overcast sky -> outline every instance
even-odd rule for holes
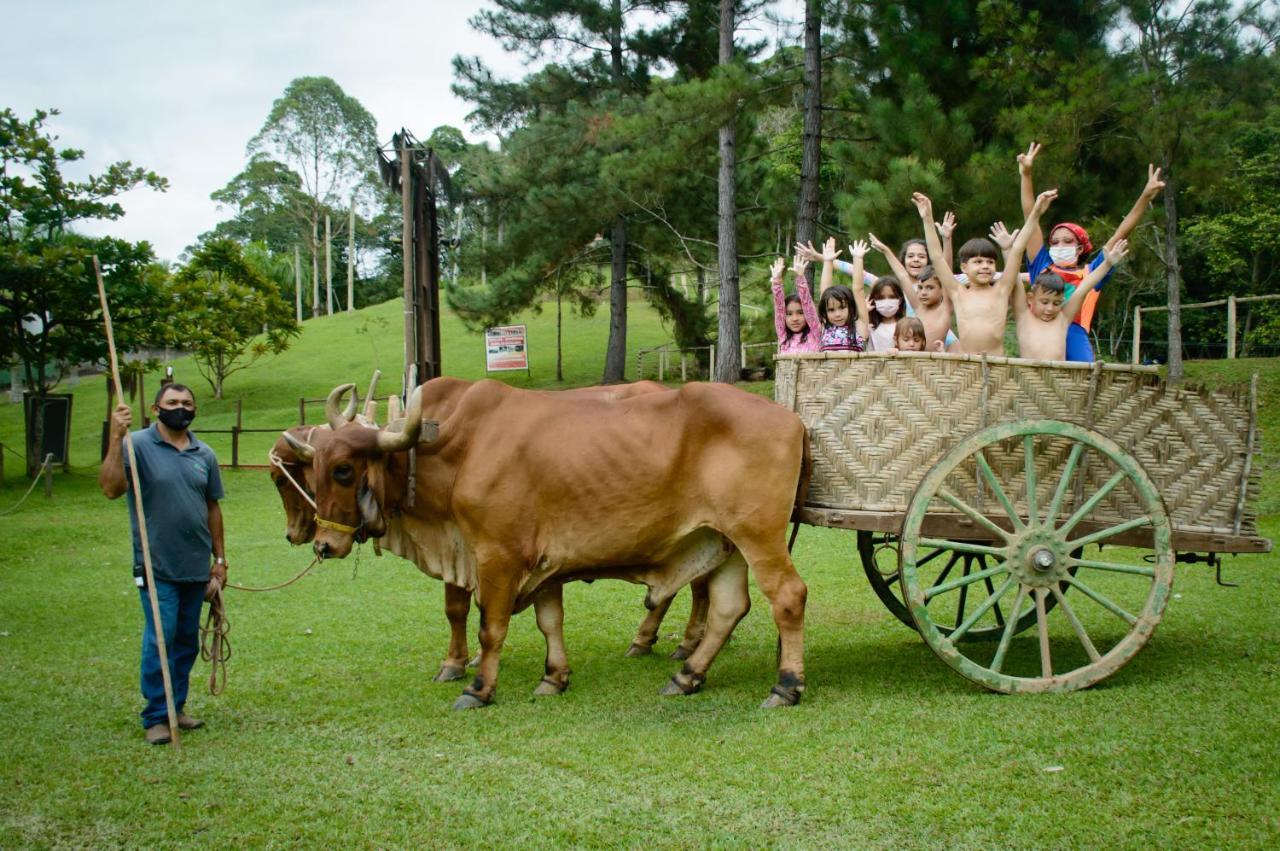
[[[302,76],[329,76],[374,114],[382,142],[403,125],[422,138],[441,123],[461,127],[470,139],[480,138],[464,122],[470,106],[451,95],[451,60],[456,53],[481,55],[502,76],[522,76],[524,67],[518,56],[504,54],[496,42],[473,31],[466,22],[483,4],[480,0],[347,2],[282,0],[90,2],[0,0],[7,32],[0,64],[0,103],[27,119],[35,108],[57,107],[62,113],[50,125],[63,146],[84,148],[92,172],[123,158],[153,170],[170,180],[168,192],[135,191],[124,197],[126,217],[95,229],[133,240],[150,239],[160,257],[170,260],[223,217],[208,196],[242,169],[247,145],[290,80]]]
[[[118,160],[129,160],[167,177],[171,186],[165,194],[143,189],[124,196],[125,218],[84,229],[153,243],[160,258],[171,260],[225,216],[208,197],[243,169],[247,144],[289,82],[300,76],[329,76],[374,114],[383,143],[403,125],[422,139],[442,123],[460,127],[472,142],[483,138],[465,123],[470,106],[450,93],[454,55],[480,55],[500,77],[521,78],[527,69],[518,55],[504,53],[496,40],[473,31],[467,20],[486,4],[481,0],[370,0],[359,4],[329,0],[203,0],[95,0],[0,0],[0,18],[6,25],[5,50],[0,51],[0,107],[12,107],[24,120],[37,108],[58,108],[62,113],[48,125],[64,146],[85,149],[87,166],[72,173],[78,177]],[[751,38],[780,36],[777,26],[758,19],[744,26]],[[793,17],[800,15],[800,0],[785,0],[775,5]]]

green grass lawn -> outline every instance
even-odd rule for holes
[[[641,615],[642,588],[617,582],[567,587],[565,632],[574,673],[571,689],[559,698],[531,697],[542,672],[543,642],[528,612],[513,620],[496,706],[467,714],[450,711],[461,684],[430,682],[448,640],[440,586],[394,555],[375,558],[369,546],[278,593],[230,595],[233,650],[225,694],[204,694],[205,663],[197,663],[190,706],[209,726],[184,736],[182,754],[144,745],[136,719],[140,605],[129,578],[126,507],[102,499],[93,476],[98,426],[105,404],[101,378],[78,386],[72,474],[58,474],[51,502],[38,493],[0,527],[0,846],[459,846],[466,845],[968,847],[1274,847],[1280,834],[1280,775],[1276,752],[1280,682],[1280,558],[1274,555],[1229,559],[1224,573],[1239,588],[1217,588],[1211,568],[1179,565],[1174,599],[1154,640],[1122,671],[1095,690],[1018,699],[986,693],[959,678],[881,607],[861,575],[851,533],[804,527],[794,557],[810,588],[806,633],[808,691],[800,707],[769,712],[757,708],[774,679],[775,631],[761,596],[717,661],[702,694],[664,699],[657,692],[679,664],[665,658],[683,627],[688,598],[677,599],[653,657],[622,658]],[[311,322],[293,352],[232,378],[224,403],[202,399],[199,424],[229,423],[231,399],[243,394],[247,425],[292,423],[298,395],[321,396],[339,381],[365,382],[374,363],[390,372],[398,359],[398,306]],[[287,578],[309,562],[309,552],[283,542],[283,512],[264,471],[226,472],[228,545],[234,580],[259,585]],[[1280,367],[1276,361],[1193,363],[1197,380],[1233,380],[1262,369],[1264,536],[1280,537],[1277,491]],[[573,344],[566,347],[567,384],[598,379],[606,320],[572,320]],[[530,317],[535,385],[554,384],[554,314]],[[451,375],[482,375],[480,340],[448,324],[444,357]],[[632,349],[666,339],[654,314],[633,303]],[[0,510],[15,503],[26,487],[10,457]],[[0,408],[0,440],[19,445],[16,410]]]

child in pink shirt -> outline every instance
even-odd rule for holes
[[[781,257],[776,259],[771,269],[772,275],[771,282],[775,315],[775,327],[778,339],[780,354],[820,351],[822,328],[805,275],[808,262],[798,255],[794,259],[793,269],[796,292],[784,299],[783,276],[785,265]]]

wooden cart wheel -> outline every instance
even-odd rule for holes
[[[901,595],[898,537],[892,534],[858,531],[859,556],[868,582],[885,607],[901,622],[914,630],[916,625]],[[916,566],[920,572],[932,561],[938,562],[932,582],[941,582],[952,576],[961,577],[988,570],[987,555],[945,550],[939,548],[925,556]],[[993,609],[993,622],[971,628],[958,640],[969,641],[996,641],[1003,635],[1005,623],[1003,610],[997,605]],[[974,602],[967,593],[960,593],[955,600],[950,618],[936,616],[938,629],[945,635],[949,635],[964,622]],[[1017,634],[1035,625],[1037,615],[1029,600],[1014,629]],[[1056,598],[1051,597],[1045,602],[1048,609],[1056,605]],[[995,593],[991,581],[986,579],[989,593]]]
[[[1157,487],[1135,459],[1114,442],[1095,431],[1053,420],[1034,420],[988,427],[951,449],[920,482],[904,520],[900,550],[900,583],[917,629],[934,652],[965,677],[1001,693],[1069,691],[1093,685],[1116,671],[1138,652],[1154,632],[1171,593],[1174,559],[1171,524]],[[994,544],[973,544],[926,536],[921,531],[931,511],[958,512],[991,534]],[[1126,533],[1150,537],[1149,564],[1140,558],[1120,562],[1121,556],[1086,558],[1085,548]],[[934,552],[986,555],[992,566],[960,576],[939,577]],[[995,612],[1005,605],[1004,624],[996,647],[960,641],[974,629],[995,624]],[[941,628],[959,595],[973,596],[982,598],[958,625]],[[1026,606],[1034,617],[1035,637],[1013,640]],[[1075,588],[1069,603],[1063,591]]]

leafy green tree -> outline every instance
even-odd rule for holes
[[[166,328],[171,344],[191,354],[198,370],[210,385],[216,398],[222,398],[226,379],[266,355],[280,353],[288,348],[291,338],[299,334],[300,328],[294,319],[292,307],[281,297],[276,285],[265,277],[245,256],[239,244],[229,239],[214,239],[201,246],[187,264],[175,273],[166,293]]]
[[[0,112],[0,361],[20,360],[26,384],[37,398],[32,412],[42,410],[45,397],[74,363],[105,359],[106,343],[91,257],[98,255],[111,301],[116,343],[123,351],[148,344],[155,338],[155,277],[146,273],[154,257],[148,242],[132,243],[110,237],[90,238],[72,231],[81,222],[118,219],[125,213],[115,196],[141,186],[163,191],[168,185],[162,177],[126,162],[113,163],[100,174],[76,181],[63,174],[63,167],[85,158],[82,150],[57,148],[57,137],[46,131],[46,121],[58,111],[36,111],[30,119],[20,119],[10,108]],[[26,426],[28,475],[38,467],[43,419],[35,416]]]
[[[376,208],[387,202],[374,169],[377,140],[375,119],[358,100],[348,95],[329,77],[301,77],[292,81],[274,104],[262,127],[249,143],[247,150],[252,159],[247,171],[221,191],[228,199],[243,198],[273,202],[256,206],[277,216],[286,211],[295,224],[295,234],[308,249],[314,280],[319,278],[323,262],[324,218],[329,214],[335,243],[347,230],[348,210],[353,198],[360,209]],[[267,232],[254,232],[254,239],[269,239]]]
[[[1209,209],[1200,215],[1187,219],[1183,232],[1190,254],[1202,258],[1207,275],[1213,281],[1216,295],[1256,295],[1276,292],[1280,271],[1280,108],[1273,107],[1258,124],[1244,126],[1237,133],[1229,150],[1230,171],[1215,189]],[[1280,325],[1267,311],[1250,309],[1245,312],[1241,355],[1248,356],[1252,339],[1280,340]]]
[[[1181,299],[1183,281],[1179,234],[1179,192],[1183,162],[1187,159],[1186,148],[1200,140],[1221,137],[1222,131],[1241,110],[1253,109],[1255,71],[1264,64],[1280,30],[1267,2],[1234,3],[1229,0],[1196,0],[1190,3],[1174,3],[1167,0],[1139,0],[1122,4],[1131,27],[1125,39],[1125,53],[1136,69],[1131,86],[1132,130],[1163,170],[1166,183],[1161,197],[1165,231],[1163,258],[1168,288],[1168,376],[1176,382],[1183,378]]]
[[[496,0],[495,8],[474,16],[471,25],[532,60],[555,54],[563,58],[518,83],[497,80],[478,59],[455,58],[455,92],[479,105],[472,119],[491,129],[519,127],[569,117],[582,128],[577,136],[541,137],[553,145],[539,152],[544,156],[569,156],[594,136],[598,126],[580,124],[584,108],[596,108],[603,122],[630,97],[643,94],[649,85],[652,35],[636,22],[644,14],[662,11],[668,4],[659,0]],[[583,209],[595,212],[596,224],[567,229],[575,241],[544,232],[538,255],[519,264],[520,274],[507,274],[497,284],[508,298],[522,288],[526,301],[539,291],[559,260],[575,255],[588,240],[580,239],[581,230],[608,230],[610,242],[610,330],[603,376],[605,383],[620,381],[625,377],[628,242],[627,219],[619,200],[591,186],[597,175],[583,168],[573,194],[594,199]]]

